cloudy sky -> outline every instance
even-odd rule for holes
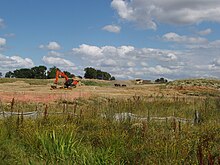
[[[4,73],[10,70],[12,71],[19,68],[30,68],[34,66],[43,65],[48,67],[57,66],[63,70],[67,70],[77,75],[84,76],[84,67],[93,67],[110,73],[118,79],[129,79],[140,78],[153,80],[157,78],[164,77],[171,80],[176,79],[202,77],[220,78],[220,0],[168,0],[164,1],[160,0],[64,0],[0,0],[0,72]]]

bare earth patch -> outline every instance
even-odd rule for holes
[[[17,101],[26,102],[38,102],[45,103],[57,101],[62,100],[67,100],[71,101],[77,98],[82,97],[89,97],[90,93],[82,91],[82,90],[75,89],[69,90],[62,89],[54,90],[50,90],[50,85],[30,85],[26,83],[18,81],[17,81],[13,83],[6,83],[0,84],[0,100],[4,102],[10,102],[13,98]]]
[[[181,97],[187,97],[189,92],[188,91],[196,92],[200,91],[209,92],[210,90],[216,92],[216,90],[205,87],[181,87],[167,88],[163,85],[154,84],[140,85],[129,85],[125,87],[119,87],[109,86],[105,87],[93,86],[80,86],[71,90],[61,89],[51,90],[50,87],[51,84],[43,85],[31,85],[22,81],[16,81],[12,83],[0,83],[0,101],[6,102],[10,102],[13,98],[17,101],[26,102],[37,102],[46,103],[64,100],[72,101],[77,98],[81,97],[86,98],[96,96],[111,97],[124,98],[128,98],[132,97],[136,95],[140,96],[153,97],[172,97],[176,96]]]

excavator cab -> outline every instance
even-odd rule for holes
[[[75,80],[74,81],[74,77],[73,79],[68,79],[64,84],[64,88],[76,87],[76,85],[77,85],[79,81]]]

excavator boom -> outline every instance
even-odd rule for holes
[[[64,77],[66,82],[67,81],[68,81],[69,78],[68,77],[65,73],[60,71],[60,70],[57,69],[56,72],[56,78],[54,82],[54,84],[57,84],[58,82],[59,76]]]

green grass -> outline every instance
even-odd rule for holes
[[[101,86],[99,87],[110,86],[111,85],[110,82],[106,81],[90,80],[82,80],[82,83],[87,86]]]
[[[54,79],[35,79],[19,78],[0,78],[0,83],[14,83],[18,81],[22,81],[31,85],[46,85],[50,83],[51,85],[54,81]],[[112,84],[108,81],[104,81],[94,80],[83,80],[81,81],[84,85],[89,86],[101,86],[101,87],[105,86],[109,86]],[[61,85],[64,83],[64,80],[61,80],[58,82],[60,86]]]
[[[80,99],[70,102],[60,101],[59,103],[48,105],[48,116],[44,116],[33,120],[20,117],[12,117],[0,119],[0,162],[4,164],[87,164],[107,164],[105,165],[114,164],[219,164],[220,159],[220,155],[219,151],[220,147],[220,118],[220,106],[219,102],[220,98],[214,98],[210,97],[202,99],[182,98],[164,99],[166,98],[150,98],[135,96],[128,99],[113,99],[100,97],[92,98],[88,100]],[[143,117],[154,116],[175,116],[193,120],[195,110],[199,111],[201,118],[201,122],[197,124],[190,123],[178,125],[178,122],[170,121],[159,122],[153,121],[137,121],[125,120],[115,121],[113,117],[115,113],[129,112]],[[22,106],[28,111],[35,111],[33,104],[16,103],[14,107],[14,111],[19,108],[20,112]],[[69,104],[62,115],[53,115],[49,113],[57,111],[62,112],[65,103]],[[1,109],[10,111],[5,104],[1,104]],[[45,111],[45,105],[39,105],[39,111]],[[100,114],[105,114],[107,118],[102,118]],[[77,116],[70,115],[68,112],[77,114]]]
[[[0,78],[0,83],[13,83],[18,81],[22,81],[31,85],[47,85],[49,83],[53,83],[54,80],[50,79],[51,80],[45,79],[35,79],[19,78]]]
[[[169,85],[172,86],[203,86],[215,88],[220,88],[220,80],[218,79],[185,79],[181,80],[178,80],[172,81],[166,84],[169,86]]]

